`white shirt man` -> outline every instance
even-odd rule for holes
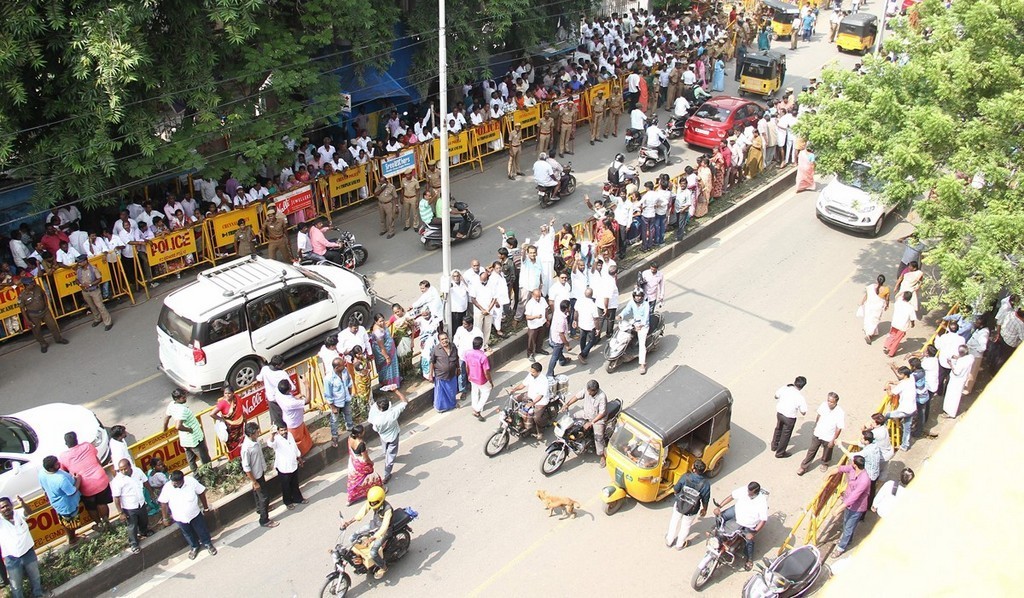
[[[528,373],[522,383],[526,387],[525,390],[529,401],[537,400],[536,407],[543,407],[549,404],[550,398],[550,394],[548,381],[546,377],[541,375],[534,376]]]
[[[317,152],[321,162],[328,162],[332,160],[336,152],[336,148],[328,142],[327,142],[317,148]]]
[[[201,513],[199,496],[207,489],[191,475],[185,475],[181,488],[175,487],[173,483],[167,483],[161,489],[158,502],[167,504],[173,520],[180,523],[189,523]]]
[[[81,254],[76,249],[69,244],[67,249],[58,249],[55,256],[57,262],[65,266],[74,266],[76,258]]]
[[[738,525],[748,529],[754,529],[761,523],[767,521],[768,513],[767,497],[762,493],[758,493],[754,498],[750,498],[747,486],[743,486],[733,491],[732,496],[735,507],[735,520]]]
[[[480,328],[472,327],[468,329],[463,325],[460,324],[456,330],[453,337],[453,342],[461,359],[463,357],[473,349],[473,340],[476,338],[484,338]]]
[[[562,300],[571,300],[572,289],[568,283],[568,279],[564,280],[560,277],[567,276],[563,273],[559,278],[553,280],[549,288],[548,299],[550,304],[553,305],[556,312]]]
[[[967,343],[957,332],[952,331],[948,331],[936,338],[934,345],[938,352],[937,356],[939,367],[946,369],[951,369],[950,359],[958,354],[959,347]]]
[[[267,445],[274,450],[274,466],[277,471],[284,474],[294,473],[298,468],[299,464],[300,452],[293,437],[289,434],[285,438],[279,434],[273,434]]]
[[[835,407],[831,407],[827,401],[820,405],[816,413],[817,419],[813,432],[815,437],[827,443],[832,442],[837,439],[839,433],[844,429],[845,423],[845,413],[838,403]]]
[[[905,332],[908,331],[912,324],[918,320],[916,312],[912,301],[905,301],[901,295],[894,304],[891,322],[891,328]]]
[[[807,403],[800,389],[791,384],[782,387],[774,394],[777,401],[776,409],[778,413],[788,418],[794,418],[807,413]]]
[[[432,287],[423,287],[421,284],[421,290],[422,294],[412,306],[412,311],[416,311],[424,306],[429,309],[431,314],[439,316],[444,313],[443,308],[443,303],[437,290]]]
[[[544,326],[546,322],[546,315],[548,306],[546,301],[542,297],[538,299],[531,297],[525,304],[524,314],[527,318],[527,325],[529,329],[538,329]]]
[[[347,326],[339,331],[337,349],[342,354],[349,354],[355,346],[362,346],[365,354],[370,355],[370,350],[369,336],[365,327],[361,326],[357,326],[354,332],[351,326]],[[439,308],[438,313],[444,313]]]
[[[590,294],[585,294],[583,298],[577,300],[575,307],[575,312],[576,324],[582,331],[589,332],[593,332],[596,325],[596,321],[599,316],[599,312],[596,302],[592,299],[593,289]]]
[[[693,86],[696,82],[696,76],[692,64],[687,70],[683,71],[682,76],[682,83],[687,86]]]
[[[148,483],[148,479],[142,470],[132,465],[131,475],[125,475],[119,469],[109,483],[112,497],[120,499],[120,507],[122,511],[138,509],[146,506],[144,485]]]
[[[553,187],[557,185],[558,181],[555,177],[554,170],[550,164],[544,159],[539,159],[534,163],[533,170],[533,174],[536,185],[547,187]]]
[[[19,238],[15,235],[10,242],[9,246],[15,266],[23,270],[27,268],[27,265],[25,259],[30,253],[30,248]]]
[[[656,124],[652,124],[646,128],[646,146],[656,148],[662,145],[663,142],[667,140],[667,138],[662,130]]]
[[[644,130],[646,127],[647,118],[645,113],[638,108],[636,108],[630,112],[630,124],[631,128],[639,130]]]
[[[627,91],[630,93],[639,93],[640,75],[634,72],[629,75],[626,79]]]
[[[689,109],[690,109],[690,104],[686,98],[682,96],[680,96],[675,99],[673,106],[673,110],[676,117],[686,117]]]

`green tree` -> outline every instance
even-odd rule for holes
[[[594,4],[593,0],[471,0],[446,3],[448,74],[449,86],[504,73],[492,73],[488,66],[490,57],[498,53],[522,51],[542,41],[554,41],[560,30],[571,39],[578,39],[580,17],[588,13]],[[438,7],[435,1],[421,1],[416,3],[408,19],[410,33],[421,43],[414,59],[414,72],[430,73],[433,77],[420,77],[414,82],[422,92],[430,90],[438,72]]]
[[[87,206],[109,202],[131,186],[195,169],[218,176],[228,169],[244,180],[264,165],[275,166],[289,154],[281,141],[284,136],[296,138],[339,110],[338,86],[331,71],[346,63],[387,67],[393,26],[400,14],[393,3],[370,0],[308,0],[301,2],[258,0],[6,0],[0,8],[0,167],[15,180],[36,183],[34,203],[41,207],[83,198]]]
[[[809,140],[817,156],[819,169],[825,173],[844,172],[854,160],[867,161],[884,185],[885,201],[906,208],[912,206],[921,219],[916,231],[930,248],[923,260],[937,269],[937,277],[929,282],[929,305],[987,305],[1004,289],[1024,291],[1024,198],[1020,184],[1024,109],[1024,0],[958,0],[947,11],[938,0],[928,0],[919,7],[919,21],[913,28],[907,21],[897,22],[895,32],[885,39],[885,49],[900,56],[896,63],[865,57],[865,75],[834,68],[824,71],[820,88],[806,101],[816,110],[803,116],[796,130]]]

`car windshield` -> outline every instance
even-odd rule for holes
[[[29,454],[33,452],[38,444],[38,439],[35,433],[24,421],[11,417],[0,417],[0,452],[11,454]]]
[[[162,310],[158,320],[158,328],[182,345],[191,346],[193,338],[194,323],[191,321],[179,315],[165,305]]]
[[[751,63],[744,63],[742,74],[745,76],[762,79],[768,79],[772,77],[772,70],[769,64]]]
[[[723,123],[727,121],[731,111],[708,103],[706,103],[698,109],[694,115],[695,117],[715,122]]]
[[[880,195],[883,189],[882,183],[871,175],[869,166],[863,165],[857,163],[852,165],[850,171],[840,176],[839,181],[848,186],[854,187],[873,195]]]
[[[628,424],[618,426],[610,442],[612,447],[640,468],[645,469],[651,469],[659,465],[662,446],[660,439],[650,437],[646,432],[639,430]]]

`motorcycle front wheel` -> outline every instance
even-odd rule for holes
[[[541,464],[541,472],[546,476],[550,476],[557,472],[566,461],[568,454],[568,447],[563,446],[558,449],[547,452],[544,457]]]
[[[320,598],[341,597],[345,597],[351,586],[351,579],[347,573],[343,573],[339,576],[335,575],[327,578],[320,592]]]
[[[504,430],[497,430],[488,440],[484,448],[484,453],[489,457],[494,457],[501,453],[507,446],[509,442],[509,433]]]
[[[718,564],[718,560],[716,556],[711,554],[706,554],[699,563],[691,579],[691,585],[694,590],[699,591],[703,588],[710,579]]]
[[[352,249],[355,259],[355,266],[358,267],[364,265],[368,258],[368,252],[365,248],[361,247],[356,247]]]

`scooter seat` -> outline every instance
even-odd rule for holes
[[[784,556],[776,571],[781,576],[791,581],[799,581],[805,578],[818,564],[818,560],[812,551],[802,548],[798,548]]]
[[[389,528],[391,530],[399,529],[405,525],[410,520],[410,516],[404,508],[394,508],[393,510],[391,522]]]
[[[608,421],[612,420],[618,415],[621,410],[622,404],[621,400],[615,399],[616,400],[609,401],[606,406],[606,415],[605,420]]]
[[[656,313],[651,316],[651,323],[649,327],[651,329],[657,329],[661,326],[662,322],[662,316]]]

